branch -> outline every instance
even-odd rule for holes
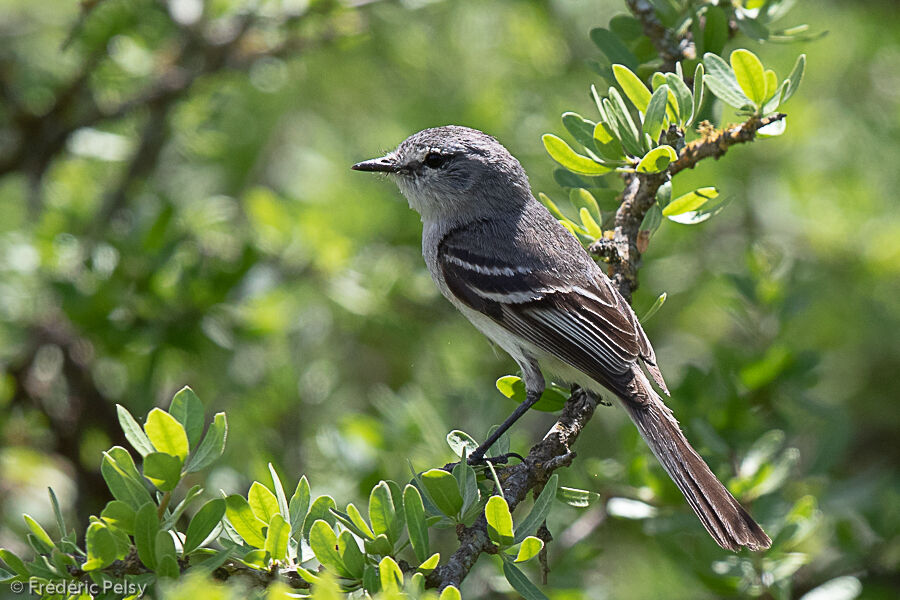
[[[693,168],[700,160],[710,157],[717,159],[724,155],[731,146],[753,141],[758,130],[766,126],[784,119],[787,115],[783,113],[777,113],[766,117],[752,117],[742,124],[732,125],[722,130],[714,130],[708,122],[702,122],[699,127],[702,137],[687,144],[682,150],[677,160],[669,165],[668,173],[672,176],[688,168]]]
[[[522,463],[498,469],[498,477],[502,482],[503,494],[512,510],[527,497],[529,491],[540,489],[556,468],[570,465],[575,456],[570,448],[594,413],[598,400],[590,393],[580,390],[575,392],[565,406],[558,420],[541,441],[532,448]],[[440,566],[426,578],[427,586],[441,588],[451,585],[458,586],[470,571],[482,552],[495,553],[497,549],[488,537],[486,520],[483,513],[472,526],[459,528],[458,535],[460,545],[445,565]]]
[[[675,63],[685,60],[690,60],[696,58],[696,51],[690,31],[686,31],[681,37],[673,31],[665,27],[656,16],[652,3],[647,0],[625,0],[629,9],[642,26],[643,32],[650,40],[663,62],[661,72],[675,72]]]
[[[714,130],[707,121],[700,124],[701,137],[685,145],[676,161],[670,164],[666,172],[657,174],[633,173],[625,175],[626,184],[620,205],[615,214],[615,227],[612,239],[597,240],[588,250],[593,254],[609,262],[609,275],[624,297],[630,302],[633,293],[638,287],[637,275],[642,255],[648,242],[649,233],[639,228],[647,212],[656,201],[656,194],[660,186],[673,176],[686,169],[692,168],[701,160],[711,157],[717,159],[726,153],[731,146],[752,141],[760,128],[785,118],[785,114],[780,113],[764,117],[752,117],[742,124],[733,125],[721,130]]]

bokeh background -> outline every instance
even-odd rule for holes
[[[45,488],[53,486],[67,514],[83,523],[109,499],[98,470],[102,450],[123,441],[113,407],[119,402],[140,418],[189,383],[212,412],[227,411],[230,429],[225,458],[196,480],[212,491],[242,492],[273,463],[288,486],[307,473],[315,493],[358,503],[379,479],[407,480],[407,458],[420,470],[452,460],[443,436],[454,427],[480,437],[514,407],[493,388],[496,377],[516,372],[512,361],[492,348],[434,289],[419,254],[420,223],[389,181],[349,171],[349,164],[383,153],[420,128],[452,123],[480,128],[498,137],[526,166],[534,190],[563,198],[539,135],[563,132],[558,115],[569,109],[594,117],[588,87],[600,80],[589,64],[600,57],[587,32],[625,9],[621,2],[479,0],[358,3],[259,0],[252,24],[237,17],[248,5],[230,0],[109,0],[98,2],[1,0],[0,19],[0,546],[25,551],[23,511],[49,526],[53,521]],[[635,305],[639,315],[664,291],[669,301],[646,326],[673,394],[672,406],[695,444],[777,540],[771,557],[730,556],[714,546],[619,410],[600,409],[560,484],[596,491],[603,499],[582,510],[560,506],[552,515],[551,598],[695,598],[761,594],[795,598],[833,579],[830,598],[895,598],[900,588],[900,409],[900,211],[900,16],[893,2],[799,2],[787,20],[831,33],[818,41],[782,46],[737,39],[785,77],[798,53],[808,53],[807,78],[789,105],[786,135],[740,147],[676,180],[675,194],[714,184],[733,200],[722,214],[700,226],[662,225],[646,254]],[[513,597],[487,556],[462,588],[466,598]],[[551,425],[553,416],[535,412],[512,433],[513,447],[523,452]]]

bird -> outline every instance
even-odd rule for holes
[[[726,550],[762,550],[771,546],[771,539],[725,487],[684,436],[676,419],[652,384],[669,395],[652,346],[632,308],[578,240],[533,196],[527,174],[518,160],[496,138],[473,128],[451,125],[425,129],[410,136],[386,155],[352,165],[353,170],[385,174],[394,181],[423,222],[422,247],[424,260],[438,289],[471,323],[517,362],[527,391],[525,401],[469,458],[470,465],[481,461],[488,447],[540,398],[545,388],[545,371],[559,380],[599,394],[610,391],[629,415],[641,435],[716,543]]]

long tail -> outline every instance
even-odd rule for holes
[[[761,528],[722,484],[685,438],[671,412],[647,383],[646,388],[653,399],[646,403],[623,402],[631,418],[659,461],[686,498],[688,502],[714,540],[723,548],[737,552],[743,545],[753,551],[769,548],[771,540]]]

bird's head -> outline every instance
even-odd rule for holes
[[[411,206],[426,220],[451,217],[457,220],[463,216],[477,219],[495,209],[509,210],[531,197],[526,174],[518,161],[494,138],[480,131],[460,126],[444,126],[420,131],[405,140],[393,151],[384,156],[352,165],[354,170],[386,173],[394,179]]]

